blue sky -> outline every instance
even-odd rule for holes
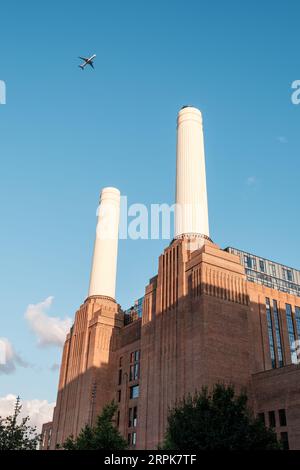
[[[128,197],[129,203],[174,203],[175,186],[176,114],[183,104],[193,104],[202,110],[204,123],[210,227],[212,239],[222,247],[230,245],[300,268],[299,235],[299,151],[300,107],[291,103],[291,82],[300,78],[299,61],[299,2],[224,1],[178,0],[126,1],[35,1],[19,2],[12,0],[1,4],[0,51],[0,77],[7,85],[7,105],[0,105],[1,211],[0,251],[1,303],[0,336],[8,339],[27,366],[17,365],[14,373],[0,375],[0,396],[19,393],[25,401],[37,398],[55,401],[59,373],[49,369],[60,361],[61,349],[55,346],[39,346],[24,317],[28,305],[40,303],[50,296],[55,297],[47,314],[63,318],[72,317],[87,295],[90,268],[96,221],[95,213],[100,189],[105,186],[116,186]],[[142,294],[149,278],[156,273],[158,257],[167,241],[122,240],[119,245],[117,299],[124,308]],[[77,56],[96,53],[95,70],[79,70]]]

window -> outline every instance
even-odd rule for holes
[[[249,255],[245,255],[244,258],[245,265],[250,269],[252,269],[256,270],[256,262],[255,258]]]
[[[270,264],[270,268],[271,274],[272,276],[276,276],[276,268],[274,264]]]
[[[286,268],[282,268],[283,278],[288,281],[293,281],[293,274],[291,270]]]
[[[289,450],[288,433],[286,432],[281,432],[280,434],[280,438],[283,449],[284,450]]]
[[[122,381],[122,369],[119,369],[118,374],[118,385],[121,385]]]
[[[287,425],[286,414],[285,409],[280,409],[279,412],[279,420],[280,426],[285,426]]]
[[[290,304],[286,304],[286,316],[288,331],[289,340],[291,355],[291,359],[292,363],[297,363],[297,358],[295,344],[295,340],[296,340],[294,327],[292,315],[292,309]]]
[[[137,423],[137,408],[136,406],[132,408],[129,408],[129,414],[128,427],[136,427]]]
[[[133,432],[128,434],[128,445],[131,446],[135,446],[136,444],[136,432]]]
[[[137,351],[131,352],[130,357],[130,363],[138,362],[140,359],[140,352],[138,349]]]
[[[275,353],[274,340],[272,322],[272,316],[270,304],[270,299],[266,297],[266,305],[267,323],[268,331],[269,343],[271,360],[271,364],[272,368],[275,368],[276,366]]]
[[[129,380],[132,381],[137,380],[139,377],[139,367],[140,355],[140,351],[138,350],[136,351],[135,351],[130,354],[130,361]]]
[[[121,400],[121,390],[118,390],[117,394],[118,396],[118,401],[120,404]]]
[[[122,367],[123,358],[122,355],[119,359],[119,367]]]
[[[133,408],[129,408],[128,419],[128,426],[130,429],[133,425]]]
[[[284,363],[283,364],[283,359],[282,344],[280,327],[279,316],[278,308],[276,300],[273,300],[273,306],[274,322],[276,338],[277,346],[278,359],[278,363],[279,367],[283,367]]]
[[[135,351],[134,355],[134,359],[135,361],[139,361],[140,359],[140,351],[138,350],[139,351]]]
[[[287,279],[286,270],[285,268],[282,268],[282,275],[283,279]]]
[[[269,426],[275,428],[276,426],[276,422],[275,411],[269,411],[268,416],[269,414]]]
[[[258,416],[257,416],[260,421],[264,424],[265,424],[265,416],[264,412],[258,413]]]
[[[130,399],[138,398],[139,394],[139,385],[134,385],[136,386],[131,386],[130,389]]]
[[[117,427],[119,427],[120,421],[120,411],[118,411],[117,414]]]
[[[295,313],[296,327],[298,338],[299,340],[300,338],[300,307],[298,306],[296,306],[295,309]]]
[[[138,300],[136,304],[136,308],[138,313],[138,317],[141,318],[142,316],[143,309],[143,305],[144,297],[143,297],[139,299]]]
[[[137,407],[134,407],[133,412],[133,427],[136,427],[137,425]]]
[[[260,271],[263,272],[265,272],[265,264],[264,260],[260,259],[259,262]]]
[[[137,363],[135,364],[130,366],[130,376],[129,380],[132,381],[137,380],[139,377],[139,363]]]

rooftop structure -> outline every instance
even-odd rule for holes
[[[300,271],[296,269],[267,259],[239,249],[231,247],[227,247],[224,251],[238,255],[240,257],[241,263],[245,268],[245,271],[248,281],[263,285],[279,291],[295,295],[300,297]]]

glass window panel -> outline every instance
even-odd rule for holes
[[[295,342],[296,340],[294,327],[292,313],[292,309],[290,304],[286,304],[286,316],[288,332],[289,340],[291,355],[291,359],[292,363],[297,363],[296,345]]]
[[[287,424],[286,416],[286,412],[285,409],[280,409],[279,412],[279,420],[280,426],[286,426]]]
[[[139,361],[140,357],[140,351],[138,350],[139,351],[135,351],[134,356],[135,361]]]
[[[137,407],[134,407],[133,410],[133,427],[136,427],[137,425]]]
[[[266,304],[267,324],[268,330],[269,344],[270,350],[271,362],[272,368],[275,368],[276,366],[275,351],[274,340],[272,324],[272,317],[270,303],[270,299],[266,297]]]
[[[261,260],[260,258],[259,263],[260,271],[263,272],[265,272],[265,264],[264,260]]]
[[[274,322],[276,338],[277,347],[278,359],[278,364],[280,368],[284,365],[283,360],[282,344],[281,335],[280,325],[278,308],[277,301],[273,299],[273,306]]]
[[[269,426],[275,428],[276,426],[276,420],[275,411],[269,411],[268,416],[269,414]]]
[[[139,394],[139,386],[137,385],[130,387],[130,399],[138,398]]]
[[[295,313],[296,327],[297,331],[298,339],[300,339],[300,307],[296,306],[295,309]]]

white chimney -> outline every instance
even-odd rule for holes
[[[89,296],[107,296],[115,299],[116,274],[117,270],[118,237],[120,206],[120,191],[112,187],[107,187],[102,190],[100,197],[100,203],[98,209],[98,219],[92,264],[89,291]]]
[[[202,121],[202,114],[198,109],[190,106],[186,106],[181,109],[178,115],[177,124],[177,148],[176,171],[176,199],[175,222],[175,239],[186,235],[203,235],[209,237],[209,229],[206,182],[205,160]]]

